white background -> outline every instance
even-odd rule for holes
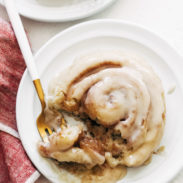
[[[111,7],[101,13],[89,18],[80,21],[76,21],[67,23],[45,23],[33,21],[26,18],[22,18],[24,26],[29,36],[33,51],[33,54],[37,52],[39,48],[53,36],[59,32],[77,23],[93,19],[106,18],[112,18],[124,20],[134,22],[145,26],[157,33],[164,38],[177,49],[177,50],[183,57],[183,0],[117,0]],[[183,170],[176,178],[172,183],[183,183]],[[4,19],[8,20],[5,9],[0,5],[0,17],[4,18]],[[47,183],[48,181],[42,177],[36,183]]]

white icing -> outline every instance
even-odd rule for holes
[[[48,105],[53,106],[57,109],[62,108],[68,108],[73,112],[84,112],[92,119],[105,126],[109,126],[113,125],[115,129],[120,131],[123,138],[127,139],[129,148],[131,146],[133,150],[124,155],[123,159],[119,160],[117,164],[123,164],[129,166],[139,166],[148,158],[159,143],[163,134],[165,106],[164,105],[163,88],[160,80],[147,63],[136,58],[124,54],[119,51],[106,52],[96,52],[77,58],[73,65],[64,71],[55,79],[54,79],[49,88],[49,94],[51,98]],[[87,73],[84,71],[100,64],[100,66],[97,70]],[[76,81],[74,80],[81,75],[81,77]],[[78,103],[82,104],[79,106],[76,104]],[[110,66],[109,62],[114,65]],[[85,72],[84,76],[81,74]]]

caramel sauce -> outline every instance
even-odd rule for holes
[[[127,173],[127,171],[126,167],[122,166],[118,166],[114,168],[110,168],[107,164],[105,164],[101,166],[95,166],[94,168],[90,169],[86,169],[85,166],[74,163],[64,163],[60,165],[62,169],[64,169],[75,176],[80,178],[81,182],[82,183],[115,183],[119,180],[123,178],[124,178]]]

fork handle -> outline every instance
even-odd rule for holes
[[[38,73],[36,67],[33,56],[29,43],[19,15],[16,9],[15,0],[4,0],[4,2],[7,12],[9,16],[10,21],[11,21],[13,29],[15,33],[20,48],[26,64],[27,66],[27,68],[33,81],[39,79]]]

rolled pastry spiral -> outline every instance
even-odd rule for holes
[[[115,159],[110,152],[105,152],[105,159],[113,168],[119,164],[125,165],[130,167],[142,165],[150,156],[154,150],[159,144],[163,134],[165,118],[165,108],[163,87],[161,81],[152,69],[146,62],[118,51],[97,51],[78,57],[70,67],[66,69],[54,79],[49,87],[49,91],[50,99],[48,103],[50,108],[61,109],[79,115],[84,115],[95,121],[99,124],[107,128],[112,128],[116,131],[120,132],[122,138],[127,141],[125,150],[120,158]]]

